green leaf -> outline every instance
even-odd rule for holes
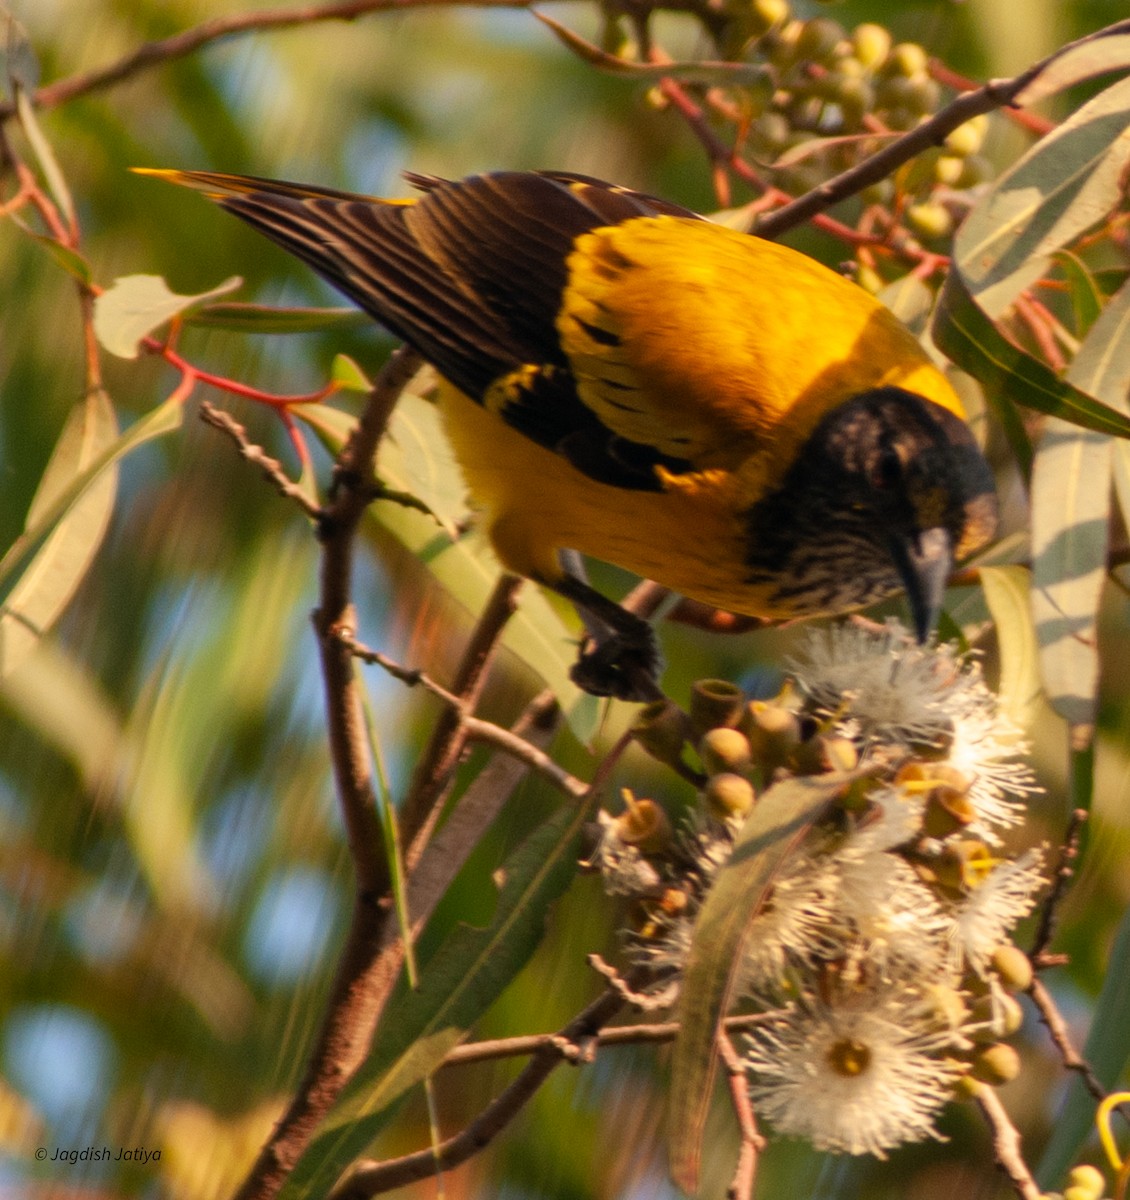
[[[1060,250],[1054,257],[1063,272],[1068,284],[1075,320],[1075,336],[1083,338],[1103,310],[1104,296],[1093,273],[1080,258],[1066,250]]]
[[[1014,103],[1022,107],[1027,107],[1059,91],[1102,74],[1130,69],[1130,33],[1125,31],[1125,21],[1111,33],[1103,31],[1070,46],[1053,58],[1046,68],[1016,96]]]
[[[565,891],[574,875],[580,829],[590,813],[587,806],[575,811],[563,811],[535,831],[504,864],[500,874],[504,880],[492,922],[482,929],[459,925],[423,970],[420,986],[392,1003],[385,1015],[369,1056],[350,1081],[327,1122],[298,1163],[280,1193],[280,1200],[303,1200],[327,1192],[339,1175],[365,1150],[388,1118],[390,1107],[410,1088],[432,1073],[525,965],[542,936],[550,904]]]
[[[991,185],[961,226],[955,241],[954,263],[982,310],[995,318],[1003,313],[1020,292],[1040,278],[1048,269],[1051,255],[1108,215],[1121,201],[1122,180],[1130,158],[1130,79],[1124,79],[1091,100],[1037,144],[1024,157]]]
[[[331,370],[331,378],[342,389],[360,393],[368,393],[372,387],[372,383],[366,376],[361,368],[350,356],[338,353],[333,360]]]
[[[1033,556],[1032,609],[1040,651],[1040,666],[1045,690],[1054,709],[1074,726],[1089,726],[1093,721],[1099,674],[1096,624],[1098,603],[1105,574],[1109,532],[1112,449],[1110,438],[1055,420],[1048,422],[1038,446],[1033,470],[1031,514]]]
[[[39,127],[28,92],[24,87],[18,85],[15,89],[16,107],[20,126],[32,149],[54,201],[69,227],[75,228],[75,212],[73,200],[65,178],[50,144]]]
[[[1126,1019],[1130,1008],[1130,914],[1130,909],[1123,914],[1109,957],[1087,1040],[1082,1052],[1084,1060],[1092,1066],[1100,1082],[1109,1090],[1116,1086],[1130,1060],[1130,1022]],[[1051,1138],[1035,1173],[1043,1189],[1060,1188],[1067,1171],[1076,1162],[1085,1143],[1093,1133],[1096,1103],[1077,1074],[1071,1072],[1065,1101],[1056,1114]]]
[[[40,65],[24,26],[13,17],[5,7],[0,9],[0,74],[7,85],[8,93],[14,95],[16,91],[22,90],[30,94],[34,92],[40,77]]]
[[[974,300],[956,271],[951,271],[942,290],[933,325],[933,339],[950,359],[980,381],[990,392],[997,391],[1019,404],[1065,420],[1080,427],[1125,438],[1130,436],[1130,419],[1058,377],[1052,370],[1007,339]]]
[[[153,275],[133,275],[119,278],[95,300],[94,329],[100,344],[109,352],[123,358],[132,359],[138,356],[140,340],[171,319],[214,297],[229,293],[242,285],[241,278],[233,276],[214,288],[196,295],[180,295],[171,291],[162,277]]]
[[[1018,565],[982,566],[979,571],[980,581],[996,632],[1001,665],[998,695],[1003,713],[1021,728],[1027,726],[1030,722],[1040,695],[1038,668],[1038,647],[1030,604],[1030,571]]]
[[[322,307],[279,307],[248,303],[229,302],[216,304],[207,304],[190,312],[185,319],[185,324],[253,334],[287,334],[328,331],[333,332],[372,325],[372,318],[354,308]]]
[[[1055,710],[1074,727],[1074,738],[1088,741],[1095,714],[1100,666],[1097,643],[1098,610],[1107,564],[1114,446],[1107,436],[1082,431],[1061,422],[1049,422],[1037,453],[1032,485],[1033,609],[1041,651],[1041,670],[1046,691]],[[1130,387],[1130,287],[1125,287],[1107,304],[1081,345],[1068,372],[1068,380],[1125,411]]]
[[[33,519],[29,519],[24,531],[0,561],[0,593],[6,608],[11,604],[10,598],[25,574],[33,570],[36,555],[88,490],[125,455],[145,442],[178,428],[182,420],[183,406],[179,399],[168,400],[137,421],[115,440],[96,451],[83,468],[62,483],[61,476],[54,476],[49,494],[37,493]]]
[[[715,1074],[717,1030],[731,1003],[736,974],[750,927],[770,893],[776,875],[798,851],[812,826],[850,778],[839,775],[790,779],[769,789],[759,798],[736,840],[733,854],[718,875],[698,915],[681,988],[678,1012],[680,1031],[673,1048],[668,1119],[669,1152],[673,1179],[690,1194],[697,1191],[702,1138],[710,1105]]]
[[[112,516],[117,486],[117,470],[110,466],[84,491],[65,504],[52,530],[44,536],[34,557],[26,559],[18,578],[13,580],[0,613],[0,677],[15,669],[36,646],[62,613],[95,558]],[[69,415],[47,465],[27,515],[24,537],[28,535],[66,494],[69,485],[118,439],[116,416],[107,394],[98,388],[81,400]]]

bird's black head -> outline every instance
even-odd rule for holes
[[[778,489],[755,507],[750,514],[750,583],[776,583],[771,602],[783,615],[805,616],[847,611],[906,588],[920,641],[926,639],[936,620],[952,562],[985,544],[996,530],[997,508],[992,475],[964,420],[918,394],[887,386],[855,396],[826,415],[809,438]]]

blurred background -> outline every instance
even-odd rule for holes
[[[190,413],[183,427],[123,460],[113,515],[97,556],[52,635],[0,687],[0,1196],[219,1198],[232,1190],[293,1086],[318,1020],[350,902],[350,872],[329,775],[311,609],[315,600],[317,549],[307,524]],[[162,274],[177,292],[200,292],[237,273],[246,281],[237,298],[276,304],[339,303],[309,272],[200,198],[127,173],[130,166],[205,168],[280,177],[382,195],[407,195],[403,169],[455,177],[478,170],[553,167],[615,180],[708,212],[718,207],[702,149],[676,114],[655,104],[646,83],[600,73],[574,57],[526,10],[433,6],[228,39],[42,113],[41,123],[76,200],[84,253],[99,284],[132,273]],[[608,1051],[591,1068],[559,1070],[508,1133],[445,1182],[448,1197],[661,1199],[670,1196],[661,1135],[664,1053],[645,1048]],[[0,226],[0,551],[16,539],[63,423],[86,386],[75,286],[43,247],[9,221]],[[1130,684],[1124,596],[1110,592],[1104,611],[1107,648],[1097,756],[1096,822],[1056,947],[1073,958],[1050,982],[1081,1037],[1130,888],[1126,864]],[[848,0],[835,6],[794,3],[797,16],[879,22],[971,78],[1004,75],[1125,14],[1121,0],[954,0]],[[900,1151],[889,1164],[819,1156],[800,1144],[774,1143],[761,1165],[760,1195],[814,1197],[990,1197],[1009,1194],[992,1169],[989,1137],[973,1111],[954,1106],[943,1124],[951,1142]],[[46,83],[103,65],[148,42],[245,9],[231,0],[16,0]],[[547,940],[476,1031],[482,1037],[555,1030],[598,991],[585,954],[616,955],[612,907],[593,878],[580,878],[554,910]],[[359,569],[363,640],[444,677],[473,618],[391,539],[373,533]],[[373,374],[394,343],[378,330],[363,328],[278,338],[190,328],[179,347],[194,364],[268,390],[295,394],[320,386],[335,352],[347,352]],[[768,631],[728,638],[679,629],[663,632],[675,695],[698,676],[726,676],[767,694],[798,634]],[[456,920],[485,920],[494,904],[490,873],[508,848],[556,809],[557,797],[531,780],[468,865],[427,936],[434,941]],[[1003,1097],[1037,1159],[1065,1086],[1065,1075],[1033,1020],[1020,1040],[1027,1069]],[[395,796],[437,715],[436,706],[376,674],[370,681]],[[1059,841],[1065,817],[1066,736],[1062,722],[1035,706],[1031,734],[1044,787],[1022,841]],[[155,407],[177,380],[162,362],[105,357],[106,388],[123,427]],[[510,1063],[451,1069],[435,1081],[441,1130],[457,1131],[517,1069]],[[538,683],[526,665],[504,656],[489,687],[484,715],[511,721]],[[278,421],[258,408],[213,393],[294,473],[298,468]],[[699,24],[687,16],[659,14],[655,37],[677,59],[711,54]],[[392,1155],[427,1145],[426,1106],[414,1096],[377,1149]],[[34,1149],[93,1147],[161,1149],[161,1159],[36,1163]],[[705,1196],[723,1194],[737,1139],[720,1111]],[[602,34],[597,5],[548,3],[544,10],[594,40]],[[617,776],[639,792],[678,790],[634,753]],[[982,155],[1003,165],[1016,155],[1018,134],[993,121]],[[594,753],[564,732],[554,751],[577,774],[591,774]],[[954,594],[956,622],[975,630],[987,615],[974,592]],[[804,233],[790,239],[836,264],[844,249]],[[610,571],[600,580],[624,590],[631,582]],[[611,717],[596,746],[620,728]],[[431,1182],[403,1194],[433,1195]]]

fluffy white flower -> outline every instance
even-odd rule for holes
[[[953,1031],[940,1027],[919,993],[905,990],[854,994],[838,1004],[807,998],[778,1019],[757,1027],[749,1034],[748,1064],[753,1076],[750,1092],[758,1112],[782,1134],[807,1138],[819,1150],[885,1157],[888,1150],[903,1143],[940,1137],[933,1122],[951,1096],[963,1068],[945,1052],[954,1042]]]

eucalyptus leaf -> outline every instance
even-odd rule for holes
[[[109,352],[123,358],[132,359],[137,357],[141,340],[172,319],[215,297],[232,292],[242,284],[242,278],[233,276],[216,287],[195,295],[180,295],[171,291],[161,276],[140,274],[119,278],[95,300],[94,329],[99,342]]]

